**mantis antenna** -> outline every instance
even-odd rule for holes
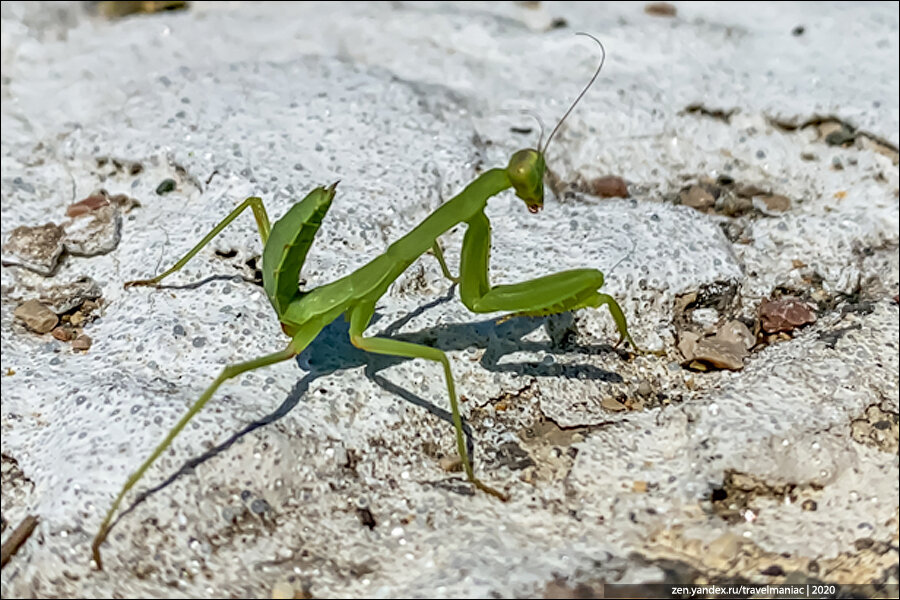
[[[547,148],[550,142],[559,129],[562,124],[567,118],[594,83],[599,75],[605,62],[606,54],[605,48],[599,40],[591,34],[583,32],[579,32],[575,35],[583,35],[589,37],[599,45],[602,53],[601,61],[594,74],[590,80],[554,128],[551,133],[542,149],[540,149],[541,154],[545,154]]]
[[[539,149],[542,143],[545,131],[545,127],[542,120],[538,114],[528,109],[522,109],[521,112],[535,119],[539,125],[540,131],[539,140],[537,146]]]

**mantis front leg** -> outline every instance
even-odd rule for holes
[[[483,483],[475,477],[473,468],[467,452],[461,415],[460,415],[454,382],[448,357],[441,350],[408,342],[384,338],[362,336],[374,313],[374,303],[365,301],[350,310],[350,338],[353,345],[365,351],[387,355],[411,358],[421,358],[437,362],[443,366],[449,397],[453,422],[456,434],[457,450],[460,456],[467,478],[479,489],[504,501],[508,499],[506,495]]]
[[[238,206],[217,225],[193,248],[187,254],[177,261],[173,267],[150,279],[130,281],[125,283],[125,287],[140,286],[154,286],[166,277],[178,271],[219,233],[248,207],[252,209],[263,245],[267,242],[271,228],[267,212],[260,197],[252,197],[247,199]]]
[[[626,339],[637,349],[629,333],[624,313],[612,297],[598,292],[604,281],[603,274],[597,269],[581,269],[566,271],[515,284],[491,286],[488,278],[490,246],[490,222],[482,211],[469,220],[463,244],[460,265],[460,293],[462,301],[471,311],[478,313],[504,311],[513,313],[507,317],[524,316],[542,316],[560,313],[588,307],[607,305],[620,334],[619,343]]]

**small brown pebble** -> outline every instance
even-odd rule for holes
[[[789,296],[773,301],[764,298],[759,307],[758,312],[763,330],[768,333],[784,332],[791,331],[801,326],[814,322],[816,318],[809,306],[798,298]]]
[[[439,465],[444,471],[451,472],[457,472],[462,470],[462,461],[460,457],[456,455],[452,455],[454,456],[444,457],[439,460]]]
[[[109,205],[110,203],[106,195],[102,194],[93,194],[82,200],[67,206],[66,215],[70,217],[77,217],[83,215],[100,208]]]
[[[768,211],[775,212],[784,212],[790,209],[791,205],[790,199],[782,195],[764,195],[758,197],[758,200],[765,206]]]
[[[614,412],[619,412],[627,409],[627,407],[616,399],[609,397],[605,397],[601,402],[601,406],[605,409]]]
[[[92,341],[90,337],[85,334],[79,334],[72,342],[72,349],[82,351],[87,351],[91,347]]]
[[[697,334],[690,331],[685,331],[680,334],[678,347],[684,358],[683,362],[688,368],[705,372],[711,368],[738,370],[743,369],[743,361],[749,354],[748,350],[755,344],[755,337],[741,321],[733,320],[720,327],[714,336],[701,337]]]
[[[134,208],[141,206],[140,202],[133,198],[125,194],[117,194],[110,197],[109,199],[112,204],[117,206],[127,212]]]
[[[587,182],[587,191],[592,195],[603,198],[610,198],[614,197],[625,198],[629,196],[626,182],[621,177],[615,176],[603,176],[591,180]]]
[[[85,300],[80,309],[79,310],[82,314],[87,315],[93,312],[99,308],[100,304],[92,300]]]
[[[808,499],[801,504],[801,508],[805,511],[817,511],[817,504],[814,500]]]
[[[648,483],[645,481],[637,480],[633,482],[632,491],[638,493],[646,493],[648,490]]]
[[[731,320],[720,327],[717,331],[715,337],[720,340],[729,343],[738,343],[744,346],[748,350],[755,345],[755,336],[744,323],[738,320]]]
[[[27,328],[37,333],[43,334],[51,331],[57,325],[58,321],[57,315],[39,301],[31,299],[21,304],[14,310],[14,316],[22,321]]]
[[[655,2],[645,5],[644,10],[647,15],[666,17],[673,17],[677,15],[677,8],[672,4],[665,2]]]
[[[56,339],[62,341],[69,341],[73,339],[74,333],[72,329],[68,327],[62,326],[57,326],[51,331],[51,335]]]
[[[703,187],[698,185],[694,185],[686,190],[681,192],[680,196],[681,204],[699,210],[704,210],[715,206],[715,198],[710,192]]]
[[[691,368],[697,368],[701,365],[708,365],[719,369],[740,370],[744,366],[743,361],[748,354],[744,340],[731,342],[717,337],[708,337],[700,340],[696,345],[693,351],[693,359],[690,364]],[[698,370],[706,370],[705,367]]]

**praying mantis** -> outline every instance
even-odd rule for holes
[[[262,267],[264,291],[290,341],[284,349],[258,358],[226,366],[150,455],[127,480],[106,515],[92,544],[93,558],[99,570],[103,568],[99,549],[107,535],[113,517],[125,496],[224,382],[247,372],[291,359],[303,351],[327,325],[343,315],[349,322],[350,342],[366,352],[438,362],[443,367],[458,452],[466,477],[479,490],[505,501],[508,496],[477,479],[468,454],[451,366],[446,354],[438,349],[395,339],[364,336],[378,301],[398,277],[423,254],[432,251],[444,276],[458,285],[462,303],[473,313],[507,312],[506,318],[525,316],[545,316],[585,308],[607,306],[623,340],[634,346],[623,312],[613,297],[599,292],[604,282],[603,272],[589,268],[570,270],[518,283],[492,286],[488,278],[491,226],[484,209],[491,198],[511,188],[533,215],[542,210],[544,198],[545,151],[559,128],[598,77],[607,56],[603,44],[592,35],[582,33],[598,43],[603,55],[597,70],[541,146],[515,151],[506,167],[489,169],[440,207],[406,235],[390,245],[384,253],[347,276],[308,291],[299,290],[300,273],[313,240],[335,196],[337,183],[313,189],[304,199],[292,206],[282,218],[272,224],[260,197],[247,198],[172,267],[153,278],[126,282],[125,287],[155,285],[181,268],[248,207],[252,212],[263,244]],[[452,276],[437,238],[462,222],[467,226],[462,245],[458,277]]]

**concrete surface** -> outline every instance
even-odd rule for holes
[[[18,226],[67,225],[66,207],[103,188],[117,200],[122,231],[115,250],[86,257],[64,253],[52,277],[5,264],[2,273],[3,540],[27,514],[39,516],[37,530],[2,570],[3,597],[288,597],[571,596],[600,584],[703,581],[897,583],[898,547],[898,13],[896,4],[721,4],[678,2],[675,17],[648,15],[641,3],[195,3],[186,11],[105,19],[90,3],[11,3],[2,4],[2,237],[5,244]],[[506,505],[471,489],[460,476],[441,467],[455,454],[452,427],[437,414],[447,406],[440,367],[368,356],[350,346],[343,321],[330,326],[298,360],[244,375],[224,387],[137,487],[146,490],[187,469],[120,520],[104,547],[105,571],[92,567],[89,544],[114,494],[223,366],[280,349],[286,341],[260,288],[240,280],[218,279],[186,290],[122,289],[122,282],[166,269],[246,195],[260,195],[275,218],[313,187],[341,179],[337,197],[304,268],[306,287],[330,281],[367,262],[476,176],[537,139],[527,108],[552,126],[590,76],[598,60],[596,45],[572,33],[584,30],[601,38],[610,54],[600,79],[556,137],[547,157],[556,182],[539,217],[508,193],[490,201],[495,284],[588,265],[609,272],[604,290],[620,300],[637,343],[666,354],[627,357],[611,349],[616,331],[606,309],[503,322],[467,312],[429,255],[416,262],[380,302],[372,329],[447,350],[475,439],[477,473],[513,496]],[[817,309],[815,324],[760,344],[737,371],[688,369],[675,345],[689,320],[699,330],[738,317],[752,325],[761,299],[785,292],[802,297]],[[12,312],[25,299],[79,293],[94,283],[103,291],[94,319],[79,327],[93,341],[88,351],[26,329]],[[251,217],[243,215],[170,282],[183,285],[214,275],[251,276],[261,249]],[[736,216],[685,206],[683,190],[703,184],[726,198],[739,186],[756,186],[752,207]],[[602,175],[620,176],[629,183],[630,198],[599,198],[583,191]],[[463,227],[442,240],[454,271]],[[759,208],[765,194],[787,197],[788,210]],[[842,145],[826,142],[833,131],[852,133]],[[160,196],[156,186],[171,177],[176,189]]]

